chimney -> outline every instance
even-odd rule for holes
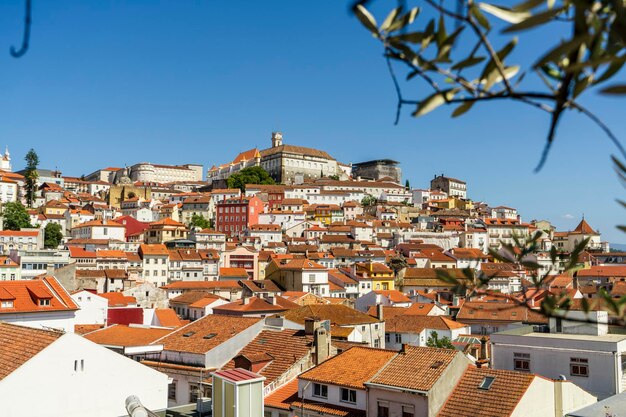
[[[489,361],[488,357],[487,356],[487,340],[485,336],[484,335],[481,339],[481,344],[480,348],[479,357],[477,361],[476,362],[476,366],[479,368],[486,367],[484,368],[488,367]]]
[[[314,335],[317,328],[320,327],[320,322],[319,317],[308,317],[306,318],[305,319],[305,334],[308,335]]]
[[[384,314],[383,305],[381,304],[377,304],[376,309],[376,316],[378,320],[383,321],[384,319]]]
[[[330,336],[325,328],[320,326],[315,330],[314,337],[314,361],[315,365],[318,365],[326,360],[330,355]]]
[[[401,348],[399,352],[399,353],[404,354],[408,351],[407,350],[408,344],[407,343],[403,343],[401,346]]]
[[[243,305],[248,305],[250,300],[249,297],[242,297]]]

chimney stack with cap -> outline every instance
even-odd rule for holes
[[[476,366],[479,368],[483,368],[483,367],[487,368],[489,364],[489,361],[487,353],[487,340],[485,336],[483,336],[480,341],[481,346],[480,347],[479,358],[476,362]]]

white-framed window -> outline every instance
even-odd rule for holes
[[[328,397],[328,386],[323,384],[314,383],[313,386],[313,394],[315,397],[326,398]]]
[[[585,377],[589,377],[588,359],[584,358],[570,358],[570,375],[574,376]]]
[[[356,390],[353,390],[345,388],[341,388],[341,401],[353,404],[356,404]]]
[[[517,370],[521,371],[530,372],[530,354],[526,353],[514,353],[514,369]]]

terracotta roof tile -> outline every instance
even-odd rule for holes
[[[299,379],[342,386],[364,390],[365,388],[364,383],[368,381],[378,373],[397,353],[393,351],[372,348],[360,347],[354,347],[326,361],[314,368],[301,374]]]
[[[1,296],[3,300],[9,300],[13,301],[13,307],[4,307],[0,309],[0,318],[2,313],[27,313],[51,311],[67,311],[76,310],[79,308],[74,302],[69,294],[58,282],[55,277],[45,276],[36,279],[26,280],[0,281]],[[49,300],[48,305],[40,305],[39,300]]]
[[[3,379],[62,336],[62,332],[44,330],[21,326],[4,322],[0,322],[0,380]]]
[[[130,346],[145,346],[150,344],[156,340],[170,333],[173,330],[167,329],[163,329],[139,327],[131,327],[124,325],[113,325],[108,327],[85,334],[84,337],[89,340],[100,345],[125,347]]]
[[[285,319],[298,323],[304,324],[305,318],[312,317],[318,317],[322,320],[330,320],[331,325],[338,325],[342,326],[360,324],[377,323],[378,320],[364,313],[358,311],[347,306],[339,304],[335,305],[327,304],[316,304],[312,305],[303,306],[297,309],[290,310],[285,313]]]
[[[421,391],[428,391],[441,376],[445,370],[457,354],[463,355],[454,349],[446,349],[423,347],[406,346],[404,353],[400,353],[379,373],[369,382],[401,388],[406,388]]]
[[[284,374],[289,369],[299,360],[309,354],[311,347],[313,338],[310,336],[306,336],[302,330],[296,330],[286,329],[281,331],[266,330],[262,331],[259,335],[242,349],[238,354],[251,358],[256,355],[261,355],[268,363],[261,369],[257,373],[265,377],[264,385],[268,385]],[[235,367],[235,361],[231,360],[224,367],[229,369]]]
[[[507,417],[511,416],[516,407],[535,378],[535,375],[527,373],[503,370],[498,370],[469,366],[440,411],[437,417]],[[489,390],[478,388],[486,377],[494,378]]]
[[[155,314],[159,321],[161,326],[166,327],[179,327],[183,325],[182,321],[180,319],[172,308],[163,308],[159,309],[155,309]]]
[[[154,342],[157,344],[163,344],[165,350],[177,351],[203,354],[211,350],[229,339],[259,322],[262,319],[256,318],[243,318],[235,316],[231,316],[212,314],[201,318],[189,324],[179,328],[170,334]]]

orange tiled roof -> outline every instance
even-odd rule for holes
[[[290,406],[292,402],[297,400],[298,390],[298,379],[296,378],[291,381],[287,383],[270,394],[264,398],[265,407],[268,407],[285,410],[290,410]]]
[[[156,340],[170,333],[173,330],[167,329],[163,329],[139,327],[131,327],[124,325],[113,325],[84,335],[85,338],[100,345],[125,347],[132,346],[145,346],[150,344]]]
[[[120,292],[108,292],[106,293],[97,294],[100,296],[107,299],[109,307],[125,307],[131,304],[136,304],[137,302],[135,297],[129,296],[125,296]]]
[[[241,287],[237,281],[233,280],[229,281],[181,281],[169,283],[164,286],[160,287],[161,288],[169,290],[200,290],[205,289],[209,290],[220,289],[241,289]]]
[[[421,391],[428,391],[441,376],[457,354],[462,355],[458,351],[451,349],[405,346],[405,351],[398,354],[382,371],[369,381],[376,384],[392,386],[399,388],[406,388]]]
[[[163,344],[165,350],[186,352],[203,354],[209,351],[243,331],[256,324],[262,319],[258,318],[244,318],[235,316],[231,316],[212,314],[201,318],[176,330],[168,335],[154,342],[158,344]]]
[[[154,255],[152,256],[159,255],[169,255],[167,248],[164,244],[141,244],[139,250],[142,255]]]
[[[528,373],[504,370],[498,370],[483,368],[476,368],[470,365],[465,372],[437,416],[442,417],[510,417],[536,376]],[[482,389],[478,387],[487,376],[495,378],[489,389]]]
[[[268,385],[280,377],[299,360],[309,354],[312,345],[313,337],[304,335],[304,331],[300,330],[285,329],[280,331],[270,330],[261,331],[258,336],[244,347],[238,354],[248,357],[258,357],[268,362],[261,369],[256,372],[265,377],[264,385]],[[231,360],[223,368],[230,369],[235,367],[235,361]]]
[[[545,323],[549,320],[538,312],[532,311],[524,306],[517,305],[513,303],[473,301],[466,301],[462,306],[457,315],[457,320],[465,321],[476,320],[504,321],[513,322]]]
[[[0,380],[5,378],[29,360],[62,336],[62,332],[43,330],[12,324],[4,322],[0,322]]]
[[[28,231],[22,230],[18,231],[10,230],[4,230],[0,231],[0,236],[5,236],[26,237],[37,237],[39,233],[39,231]]]
[[[411,299],[401,292],[397,290],[375,290],[374,292],[376,293],[384,296],[394,303],[410,303]]]
[[[590,225],[588,224],[584,218],[583,218],[576,228],[574,229],[573,233],[583,234],[588,235],[597,235],[598,233],[592,229]]]
[[[242,277],[246,280],[248,278],[248,274],[246,270],[247,269],[242,268],[226,267],[223,267],[219,268],[219,275],[223,277]]]
[[[365,389],[364,384],[377,374],[396,354],[396,352],[387,350],[362,347],[354,347],[342,353],[305,372],[299,376],[300,379],[305,380],[336,385],[358,389]]]
[[[91,220],[93,221],[88,221],[75,226],[75,228],[92,227],[120,227],[124,228],[125,226],[116,222],[112,220]]]
[[[219,306],[213,308],[213,311],[218,314],[221,312],[244,312],[248,313],[261,312],[281,312],[290,309],[300,308],[300,306],[280,296],[274,296],[276,299],[276,304],[272,304],[269,300],[257,297],[250,297],[245,300],[237,300],[233,302]]]
[[[435,330],[445,330],[460,329],[468,326],[452,320],[448,317],[442,316],[436,316],[416,315],[404,314],[388,318],[383,318],[386,320],[385,331],[387,332],[402,333],[411,333],[416,334],[421,333],[424,329]]]
[[[4,301],[13,301],[13,308],[4,307],[0,309],[0,315],[3,313],[24,313],[54,311],[65,311],[76,310],[79,308],[74,302],[69,294],[58,282],[53,276],[45,276],[36,279],[26,280],[0,281],[0,298]],[[39,300],[49,300],[49,305],[39,305]]]
[[[358,311],[347,306],[339,304],[335,305],[329,304],[316,304],[303,306],[297,309],[290,310],[285,313],[285,319],[298,323],[304,324],[306,317],[318,317],[322,320],[330,320],[331,325],[336,325],[343,326],[360,324],[377,323],[378,320],[364,313]]]
[[[180,319],[172,308],[162,308],[160,309],[155,309],[155,314],[159,321],[161,326],[166,327],[179,327],[183,325],[182,321]]]

